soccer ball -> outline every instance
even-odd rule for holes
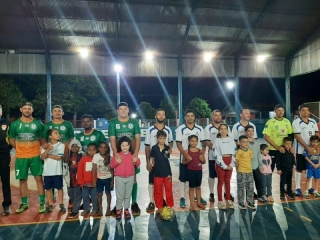
[[[162,218],[162,219],[166,220],[170,220],[174,215],[174,210],[171,208],[167,206],[163,207],[163,208],[160,214]]]

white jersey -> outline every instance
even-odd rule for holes
[[[318,133],[318,127],[316,122],[312,119],[308,118],[308,123],[304,122],[300,117],[298,118],[297,118],[292,122],[293,132],[295,134],[300,134],[300,135],[304,142],[308,145],[310,145],[310,138],[313,134],[314,136],[317,131]],[[298,154],[302,154],[304,150],[304,148],[295,138],[294,140],[294,145],[295,149]]]
[[[223,155],[232,155],[232,161],[231,165],[234,166],[235,166],[235,153],[237,149],[236,145],[234,141],[231,137],[226,137],[228,138],[216,138],[214,144],[216,148],[216,161],[217,165],[224,169],[227,169],[227,165],[224,163],[223,159]]]
[[[49,176],[62,175],[62,164],[63,160],[56,161],[55,159],[47,158],[44,160],[43,172],[43,176]],[[63,143],[59,142],[55,144],[54,143],[52,151],[51,149],[48,154],[52,154],[52,155],[64,157],[64,152],[65,146]],[[41,154],[45,152],[45,149],[41,148]]]
[[[202,149],[202,145],[201,142],[205,140],[204,133],[204,131],[202,127],[196,124],[195,125],[192,129],[188,128],[186,124],[183,124],[176,129],[176,142],[181,142],[183,150],[187,150],[188,148],[189,143],[188,138],[189,136],[194,135],[198,136],[198,143],[197,147],[198,149]],[[182,158],[180,153],[180,161],[182,161]]]
[[[104,158],[99,154],[101,153],[96,153],[93,157],[92,163],[96,164],[97,166],[97,178],[102,179],[107,179],[112,177],[112,174],[109,163],[108,165],[105,165],[104,162]]]
[[[208,151],[208,160],[215,160],[216,158],[215,153],[215,149],[214,142],[219,132],[218,128],[216,128],[213,124],[209,124],[211,125],[206,126],[204,130],[205,138],[206,141],[210,141],[213,145],[213,149],[211,150],[210,148]],[[231,132],[229,126],[228,129],[228,134],[232,133]]]
[[[150,146],[150,149],[155,145],[157,144],[157,136],[156,138],[157,133],[160,129],[159,130],[156,126],[152,126],[147,129],[147,131],[145,141],[145,145],[148,146]],[[167,126],[165,126],[164,129],[162,129],[167,135],[165,144],[167,145],[172,142],[173,142],[173,137],[171,129]]]
[[[246,135],[245,132],[245,126],[244,126],[239,122],[238,122],[234,124],[232,130],[232,136],[235,141],[238,141],[240,136],[245,135]],[[257,134],[256,127],[253,123],[250,122],[247,124],[253,126],[254,130],[254,138],[257,138]]]

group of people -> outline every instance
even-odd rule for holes
[[[92,127],[93,120],[91,115],[84,114],[81,119],[84,131],[75,137],[72,124],[63,119],[63,109],[59,104],[52,107],[52,120],[44,125],[32,117],[33,107],[30,102],[25,102],[20,109],[22,116],[11,124],[6,120],[0,119],[0,170],[4,200],[2,204],[5,216],[11,213],[10,170],[10,147],[16,148],[15,174],[20,183],[21,206],[14,212],[21,213],[29,208],[27,179],[30,171],[35,179],[39,195],[39,213],[49,213],[53,210],[55,195],[54,189],[57,189],[60,212],[65,213],[67,210],[63,203],[63,177],[68,186],[70,218],[77,217],[83,202],[83,214],[103,216],[102,201],[103,191],[107,197],[107,209],[105,215],[110,216],[130,218],[130,200],[132,215],[139,215],[141,211],[137,202],[138,188],[137,175],[140,171],[140,161],[138,157],[141,141],[141,131],[137,120],[130,118],[128,104],[122,101],[117,107],[118,116],[110,121],[108,132],[110,147],[103,133]],[[250,110],[244,107],[240,112],[240,121],[233,126],[232,131],[222,120],[221,112],[217,110],[212,111],[212,123],[203,128],[195,123],[195,115],[193,110],[185,110],[185,123],[176,129],[176,144],[180,154],[179,174],[180,208],[186,208],[186,183],[189,183],[190,212],[198,208],[205,209],[206,202],[201,196],[202,166],[208,162],[209,173],[208,183],[210,192],[209,201],[214,202],[214,184],[217,177],[218,208],[222,209],[234,208],[230,187],[230,181],[234,166],[237,172],[237,188],[238,204],[240,209],[255,209],[254,196],[261,202],[273,202],[272,191],[272,176],[275,166],[280,177],[280,198],[302,196],[309,198],[311,193],[320,198],[317,188],[317,180],[320,175],[319,153],[320,149],[317,123],[309,117],[309,108],[303,104],[299,108],[300,116],[293,121],[292,126],[288,119],[284,118],[285,108],[278,104],[275,108],[276,116],[267,122],[263,131],[264,138],[269,144],[258,144],[256,127],[250,120]],[[164,124],[166,117],[164,109],[157,109],[155,115],[156,123],[148,128],[145,140],[146,167],[149,172],[148,187],[150,202],[146,208],[147,212],[161,211],[165,205],[171,209],[174,205],[172,190],[172,173],[169,160],[173,145],[173,135],[171,129]],[[307,169],[307,182],[303,194],[300,186],[301,174]],[[116,193],[116,206],[111,210],[111,192],[114,188]],[[295,179],[297,191],[292,191],[293,167],[296,167]],[[204,157],[208,147],[208,161]],[[258,192],[254,194],[254,185]],[[0,107],[0,117],[3,112]],[[311,187],[314,181],[315,187]]]

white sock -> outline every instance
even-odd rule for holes
[[[309,188],[307,189],[311,189],[312,188],[313,178],[311,178],[309,184]]]
[[[296,172],[295,175],[295,176],[296,189],[301,189],[300,183],[301,181],[301,173],[300,172]]]
[[[181,198],[185,198],[185,193],[186,183],[184,182],[180,182],[180,194]]]
[[[209,189],[210,193],[214,193],[214,187],[215,179],[214,178],[210,178],[209,176],[208,181]]]
[[[148,187],[149,194],[150,202],[154,203],[154,185],[149,184]]]

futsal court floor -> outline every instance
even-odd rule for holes
[[[216,202],[211,204],[208,200],[209,196],[208,183],[208,166],[204,164],[202,187],[202,196],[208,202],[206,210],[189,212],[188,189],[186,193],[187,207],[183,209],[179,207],[179,200],[180,196],[179,189],[178,173],[179,167],[178,150],[174,149],[170,159],[173,175],[173,191],[175,202],[175,217],[169,221],[162,220],[158,214],[148,214],[145,210],[149,202],[148,187],[148,174],[145,161],[144,151],[140,151],[141,165],[141,172],[138,176],[138,203],[141,209],[141,215],[127,220],[117,220],[112,217],[92,217],[84,218],[80,216],[75,219],[69,219],[67,214],[60,214],[57,202],[52,213],[47,215],[38,213],[39,202],[34,180],[31,175],[28,180],[29,188],[29,209],[19,215],[14,213],[21,203],[17,180],[14,176],[14,161],[11,165],[12,204],[11,209],[13,213],[5,217],[0,209],[0,240],[59,239],[133,239],[144,240],[149,239],[153,240],[162,239],[168,240],[175,239],[198,239],[202,240],[209,239],[257,239],[261,240],[268,239],[320,239],[320,201],[312,196],[309,200],[298,196],[295,200],[279,200],[279,176],[274,172],[273,177],[273,195],[276,201],[272,204],[261,204],[256,201],[257,210],[238,210],[237,201],[235,197],[235,210],[218,210],[217,205],[217,196],[215,192]],[[236,172],[234,171],[232,176],[231,187],[232,194],[236,197]],[[113,192],[111,206],[115,206],[115,192]],[[65,190],[64,204],[68,204],[68,197]],[[106,211],[106,200],[104,195],[104,211]],[[0,192],[0,201],[2,202],[2,191]],[[295,184],[293,180],[293,188]]]

